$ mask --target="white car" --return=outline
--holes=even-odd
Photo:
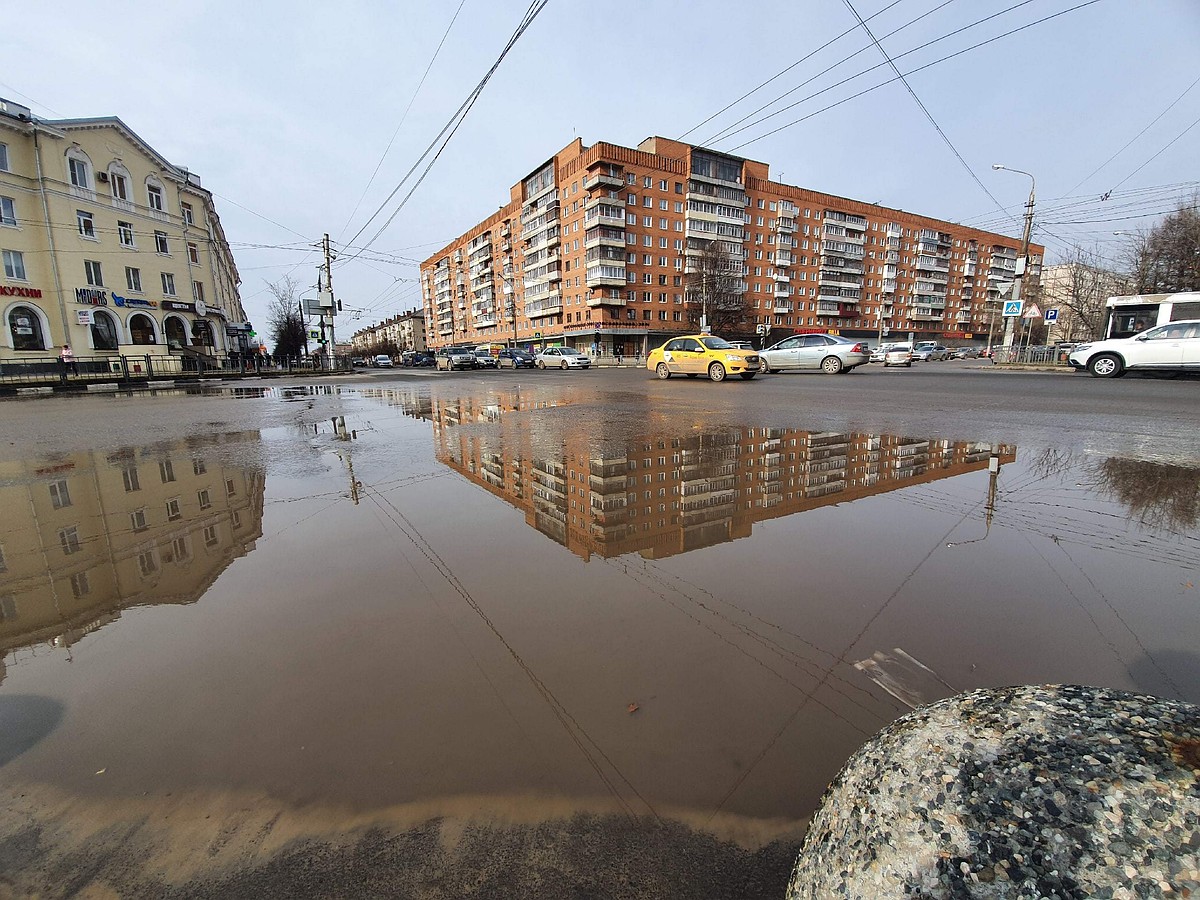
[[[912,350],[908,344],[900,343],[896,344],[883,345],[871,352],[870,362],[882,362],[885,367],[892,366],[912,367]]]
[[[1200,371],[1200,320],[1182,320],[1153,327],[1132,337],[1111,339],[1076,346],[1067,359],[1073,369],[1089,371],[1094,377],[1120,377],[1130,370],[1185,370]]]
[[[559,368],[563,369],[574,368],[588,368],[591,363],[591,358],[577,349],[563,346],[550,346],[545,348],[535,356],[535,363],[538,368]]]

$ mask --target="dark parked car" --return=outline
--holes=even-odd
[[[426,353],[417,353],[412,357],[412,361],[406,364],[415,367],[436,367],[436,359],[432,354]]]
[[[502,368],[533,368],[535,365],[535,360],[533,355],[523,350],[517,349],[506,348],[500,350],[497,360],[498,366]]]

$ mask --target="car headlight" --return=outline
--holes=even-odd
[[[725,359],[728,362],[733,362],[737,363],[743,361],[743,357],[735,354],[726,354]]]
[[[1070,352],[1071,354],[1089,349],[1091,346],[1091,344],[1080,344],[1075,347]]]

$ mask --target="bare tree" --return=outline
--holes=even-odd
[[[1103,258],[1096,252],[1075,245],[1069,251],[1065,262],[1043,270],[1042,289],[1045,305],[1059,308],[1059,318],[1055,332],[1062,340],[1076,341],[1103,337],[1107,316],[1106,300],[1112,296],[1126,293],[1132,288],[1128,278],[1103,267]]]
[[[1098,464],[1094,471],[1099,487],[1127,507],[1140,523],[1152,528],[1182,533],[1195,527],[1200,520],[1200,468],[1110,457]]]
[[[699,253],[688,253],[686,281],[686,310],[689,323],[698,328],[703,315],[714,333],[738,333],[752,318],[744,277],[745,264],[740,255],[734,252],[731,246],[718,241],[710,241]]]
[[[1129,243],[1127,250],[1135,291],[1142,294],[1165,293],[1200,290],[1200,195],[1193,195],[1191,199],[1181,204],[1177,210],[1148,232],[1134,236]]]
[[[299,287],[289,275],[277,282],[268,283],[267,287],[272,296],[268,309],[268,323],[276,357],[291,359],[299,357],[306,345],[306,326],[299,307]]]

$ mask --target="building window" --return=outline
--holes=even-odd
[[[0,171],[10,171],[8,149],[7,144],[0,143]]]
[[[77,210],[77,222],[79,235],[95,240],[96,238],[93,215],[89,212]]]
[[[85,275],[88,285],[96,287],[103,287],[103,282],[102,271],[100,262],[91,260],[85,260]]]
[[[172,273],[161,273],[162,290],[164,295],[173,297],[176,296],[174,278]]]
[[[164,460],[159,463],[160,475],[162,483],[168,483],[176,481],[175,474],[174,475],[172,460]]]
[[[147,577],[155,573],[158,567],[153,551],[145,551],[139,554],[138,559],[139,570],[142,577]]]
[[[114,172],[110,172],[109,177],[112,197],[116,200],[124,202],[128,202],[129,198],[128,193],[128,182],[124,175]]]
[[[205,510],[209,509],[212,505],[208,489],[198,490],[197,497],[200,509]]]
[[[131,529],[135,532],[144,530],[148,527],[147,520],[144,508],[130,512],[130,521]]]
[[[162,188],[154,184],[147,184],[147,191],[148,207],[153,210],[161,212],[164,211],[164,197]]]
[[[169,255],[169,247],[166,233],[159,231],[155,231],[155,240],[156,252],[163,255]]]
[[[62,480],[51,483],[48,487],[51,501],[53,509],[59,509],[72,506],[72,503],[69,492],[68,484],[66,480]]]
[[[211,525],[205,527],[203,531],[203,537],[205,546],[209,548],[214,547],[218,544],[219,540],[217,526]]]
[[[4,273],[6,278],[23,281],[26,280],[26,271],[23,262],[23,255],[20,251],[4,250],[2,254],[3,258]]]
[[[194,225],[193,207],[187,203],[181,203],[181,212],[184,223],[188,226]]]
[[[142,287],[140,273],[140,269],[132,267],[126,267],[125,270],[128,291],[141,293]]]
[[[135,246],[134,237],[134,233],[132,223],[120,221],[117,222],[118,230],[119,242],[122,246],[131,248]]]
[[[202,283],[192,282],[193,301],[204,303],[204,291]]]
[[[182,516],[179,500],[178,498],[172,498],[166,501],[166,513],[168,521],[172,521],[179,520]]]
[[[194,475],[199,476],[205,474],[207,470],[205,460],[197,458],[193,460],[193,469]]]
[[[140,491],[140,483],[137,466],[128,466],[123,471],[123,477],[124,487],[126,492]]]
[[[86,161],[73,157],[69,157],[68,160],[70,183],[74,186],[87,189],[90,188],[88,165]]]
[[[71,576],[70,581],[73,597],[78,599],[90,593],[90,583],[86,572],[80,572]]]
[[[93,320],[90,329],[92,340],[93,348],[99,350],[118,350],[118,334],[116,324],[112,316],[100,310],[93,310]]]
[[[191,242],[187,242],[187,248],[189,263],[193,265],[199,265],[200,261],[199,262],[198,244]]]
[[[58,535],[64,555],[71,555],[81,550],[81,543],[78,533],[77,526],[70,526],[59,531]]]
[[[15,206],[13,198],[8,197],[0,197],[0,225],[16,226]]]

